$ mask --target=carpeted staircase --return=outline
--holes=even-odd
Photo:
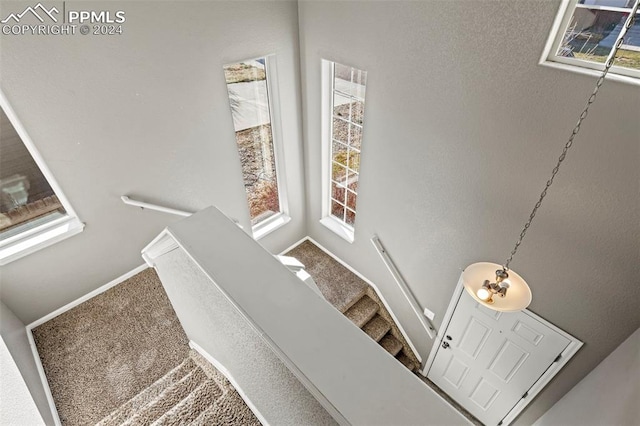
[[[214,425],[261,425],[258,420],[226,378],[193,349],[187,358],[180,364],[154,383],[150,385],[99,422],[98,426],[127,425]]]
[[[288,252],[286,256],[293,256],[305,265],[305,269],[313,278],[326,300],[342,313],[406,367],[413,372],[421,366],[389,313],[373,288],[310,241],[306,240]]]
[[[366,292],[351,305],[343,314],[392,355],[406,367],[413,372],[419,367],[416,360],[411,357],[407,352],[401,340],[395,337],[392,328],[395,325],[382,305],[373,299],[377,299],[368,287],[369,294]]]

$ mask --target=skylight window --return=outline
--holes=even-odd
[[[542,64],[564,69],[595,75],[601,70],[636,0],[564,0],[559,11],[554,27],[542,57]],[[640,13],[638,13],[634,24],[629,30],[619,51],[614,64],[609,73],[610,78],[635,84],[640,84]]]

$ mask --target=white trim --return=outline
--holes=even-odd
[[[291,218],[286,214],[281,212],[273,215],[252,227],[253,237],[255,240],[259,240],[290,222]]]
[[[0,105],[9,119],[11,123],[20,137],[23,143],[31,155],[54,192],[65,209],[68,215],[74,217],[78,217],[67,198],[43,159],[32,140],[11,106],[1,88],[0,90]]]
[[[578,351],[584,344],[584,343],[573,336],[560,329],[553,324],[545,320],[529,310],[525,309],[524,312],[531,317],[534,318],[570,340],[570,342],[561,354],[559,360],[553,363],[531,387],[527,392],[527,398],[521,398],[513,408],[509,412],[502,421],[505,426],[511,424],[517,417],[535,398],[546,386],[553,378],[569,361]]]
[[[106,284],[67,304],[58,309],[27,325],[28,331],[52,319],[100,294],[130,278],[148,268],[148,264],[143,264],[118,277]]]
[[[0,243],[0,266],[4,265],[42,249],[79,233],[83,231],[85,225],[79,221],[77,217],[69,216],[64,216],[58,220],[54,220],[32,229],[11,237],[10,241]]]
[[[265,418],[244,392],[237,382],[227,369],[223,365],[196,343],[190,339],[189,346],[201,355],[221,373],[222,373],[235,389],[247,405],[258,419],[262,425],[269,426],[269,422]]]
[[[61,423],[42,363],[36,346],[32,331],[35,328],[73,308],[98,295],[117,285],[148,268],[147,264],[143,264],[104,285],[81,297],[75,300],[31,323],[25,326],[27,335],[34,359],[45,393],[53,418],[54,422],[56,426],[61,426]]]
[[[568,333],[529,310],[524,308],[523,312],[529,316],[535,319],[569,340],[570,342],[561,354],[560,360],[551,364],[549,368],[535,381],[528,391],[526,398],[521,398],[507,414],[501,422],[506,426],[513,422],[516,418],[535,398],[539,393],[580,349],[584,343]],[[426,363],[421,373],[426,378],[429,370],[433,364],[438,349],[444,336],[455,311],[459,299],[464,290],[463,280],[461,275],[455,288],[450,302],[443,318],[442,324],[433,345]]]
[[[558,49],[561,40],[572,16],[578,0],[562,0],[554,21],[548,38],[543,49],[539,64],[545,66],[556,69],[564,70],[593,77],[599,77],[604,67],[604,64],[573,58],[563,58],[555,55]],[[617,66],[613,66],[605,78],[607,79],[633,85],[640,85],[640,71]]]
[[[332,103],[334,62],[323,59],[321,61],[321,183],[321,194],[322,192],[321,213],[321,217],[330,217],[331,211],[330,199],[331,189],[330,185],[331,177],[331,164],[330,151],[332,135],[332,113],[331,109]]]
[[[276,180],[278,191],[280,214],[290,219],[289,214],[288,194],[284,153],[284,145],[282,127],[280,94],[279,85],[279,79],[277,69],[277,56],[274,54],[264,55],[265,64],[266,84],[269,107],[270,120],[276,172]],[[286,224],[289,220],[255,238],[256,240]],[[254,235],[260,231],[254,231]],[[261,224],[257,224],[256,228]]]
[[[304,237],[287,248],[279,253],[279,255],[284,255],[304,242],[310,240],[310,237],[306,236]]]
[[[291,220],[289,213],[289,205],[286,174],[283,136],[279,88],[280,84],[277,69],[277,55],[272,53],[248,59],[241,59],[224,65],[224,66],[244,62],[256,61],[260,59],[264,59],[265,75],[265,84],[267,92],[267,96],[275,166],[276,182],[278,191],[279,211],[278,213],[259,222],[251,227],[252,234],[254,239],[258,240],[283,226]],[[230,110],[232,121],[234,112]],[[238,223],[235,219],[234,222]]]
[[[399,330],[414,353],[419,362],[422,363],[422,358],[420,354],[417,350],[411,339],[402,326],[402,325],[379,289],[374,283],[335,255],[312,238],[307,236],[306,239],[310,241],[324,252],[361,279],[371,286],[378,296],[391,316]]]
[[[13,126],[24,145],[65,210],[67,220],[62,224],[57,220],[42,225],[33,230],[28,230],[1,243],[0,258],[0,265],[4,265],[62,240],[77,234],[84,229],[84,224],[79,220],[75,211],[64,194],[29,135],[14,111],[3,91],[0,88],[0,106]]]
[[[431,339],[435,339],[436,333],[435,328],[423,313],[423,309],[413,293],[383,246],[377,235],[374,235],[370,240],[397,284],[405,298],[427,334]]]
[[[27,336],[32,353],[36,366],[46,397],[54,422],[55,426],[61,426],[61,422],[55,404],[41,360],[31,331],[33,327],[28,326],[26,328]]]
[[[173,237],[167,233],[165,229],[146,246],[142,251],[142,256],[146,263],[150,267],[154,267],[155,263],[154,260],[155,259],[179,247],[179,246]]]
[[[348,225],[331,215],[329,215],[322,218],[319,222],[324,226],[340,237],[346,241],[350,244],[354,242],[354,229]]]

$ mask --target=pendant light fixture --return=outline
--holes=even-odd
[[[595,100],[598,92],[615,60],[616,55],[622,44],[627,32],[632,26],[640,4],[640,0],[636,0],[634,5],[614,45],[606,60],[604,68],[599,77],[592,93],[559,157],[550,177],[521,232],[517,241],[509,257],[503,265],[486,262],[475,263],[467,267],[462,274],[463,285],[469,294],[479,303],[491,309],[498,311],[519,311],[525,309],[530,303],[532,299],[531,291],[525,280],[519,275],[509,268],[511,262],[527,232],[552,183],[567,153],[580,129],[583,120],[587,117],[590,106]]]

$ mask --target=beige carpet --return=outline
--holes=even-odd
[[[285,254],[294,257],[305,265],[305,269],[312,277],[325,298],[331,304],[411,371],[416,371],[420,364],[416,357],[386,308],[373,289],[365,282],[311,242],[306,240]]]
[[[319,248],[309,241],[304,241],[286,254],[296,258],[305,265],[306,272],[310,274],[316,283],[326,300],[343,313],[365,293],[369,285],[362,280]]]
[[[154,270],[148,269],[139,274],[34,329],[33,334],[61,420],[64,425],[83,425],[94,424],[180,364],[189,353],[188,341]]]
[[[194,350],[182,363],[99,422],[97,426],[136,425],[230,425],[260,426],[260,423],[227,379]]]

